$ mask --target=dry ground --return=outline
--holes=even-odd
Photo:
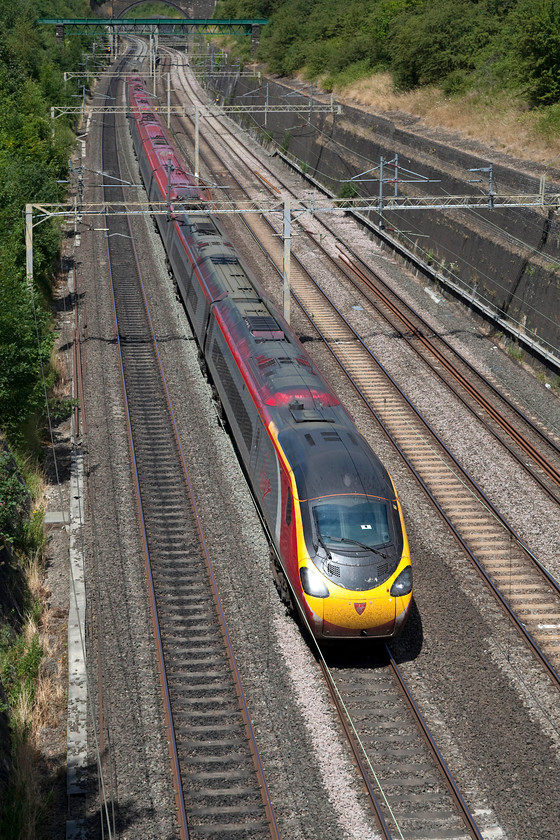
[[[418,118],[418,126],[434,129],[440,128],[470,140],[478,141],[505,154],[544,165],[556,169],[560,167],[560,136],[547,140],[537,134],[536,127],[539,116],[538,112],[532,112],[523,107],[511,97],[481,94],[473,91],[460,98],[446,97],[441,90],[434,86],[400,93],[394,91],[390,73],[380,73],[333,91],[336,98],[391,117],[395,122],[399,122],[399,116],[406,120],[412,116]]]

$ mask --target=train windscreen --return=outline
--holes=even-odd
[[[316,524],[323,541],[336,543],[338,548],[342,547],[339,543],[345,543],[348,548],[364,546],[368,549],[381,547],[393,541],[389,525],[388,504],[387,500],[376,500],[352,495],[326,499],[314,505],[313,510]]]

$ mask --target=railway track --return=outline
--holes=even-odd
[[[358,762],[383,834],[388,838],[399,836],[434,836],[454,838],[482,837],[437,749],[431,751],[426,745],[426,740],[433,745],[429,736],[419,734],[419,724],[426,733],[422,720],[411,714],[401,676],[396,686],[392,674],[399,673],[393,659],[391,675],[387,667],[362,669],[342,668],[326,670],[325,675],[336,675],[333,684],[333,696],[341,706],[341,718],[351,721],[350,740],[356,745],[356,738],[360,745],[356,752]],[[383,724],[384,736],[379,736],[380,720]],[[404,762],[394,760],[399,756],[406,758]]]
[[[348,281],[374,307],[376,311],[400,337],[404,339],[423,361],[492,433],[511,453],[523,469],[528,471],[551,498],[560,504],[560,435],[552,436],[541,427],[537,418],[531,418],[460,355],[446,339],[440,334],[392,288],[345,242],[341,242],[338,235],[322,214],[319,227],[337,241],[338,260],[317,242],[316,237],[302,225],[298,225],[298,232],[306,242],[305,249],[314,250],[326,259],[336,274],[343,272]],[[252,174],[258,178],[259,185],[268,188],[273,195],[280,197],[280,186],[284,195],[296,196],[286,185],[278,185],[276,174],[264,167],[262,161],[258,161],[259,171],[253,170]],[[225,123],[221,123],[221,136],[228,135],[234,147],[240,143]],[[248,162],[240,155],[240,160],[248,167]],[[245,191],[242,197],[248,198]]]
[[[105,222],[121,368],[126,407],[130,449],[158,659],[180,835],[185,838],[277,838],[279,834],[244,697],[191,486],[158,353],[127,217],[108,216]],[[111,199],[118,202],[122,197],[114,185],[120,177],[114,115],[105,115],[103,127],[103,168],[106,184],[111,184]],[[109,95],[116,96],[117,80],[110,83]]]
[[[350,255],[340,252],[340,259],[345,268],[350,281],[386,321],[409,345],[413,350],[478,419],[482,418],[486,427],[555,502],[560,504],[560,449],[557,441],[546,435],[536,420],[531,418],[495,387],[458,353],[443,336],[437,335],[428,322],[408,306],[402,298],[397,294],[352,251]]]
[[[560,587],[471,477],[385,369],[362,337],[300,262],[292,256],[291,284],[293,296],[338,363],[408,465],[474,564],[475,568],[557,684],[560,672]],[[491,396],[497,392],[491,384],[484,382],[485,394],[471,383],[468,391],[477,391],[478,419],[485,424],[488,411],[494,428],[498,422],[523,450],[526,456],[535,453],[533,463],[548,471],[546,478],[538,481],[555,500],[558,471],[558,449],[529,418],[521,417],[514,404],[499,395],[500,406],[495,408]],[[283,258],[280,231],[256,214],[247,214],[243,219],[280,274]],[[226,130],[220,123],[220,137],[215,136],[211,149],[204,150],[212,171],[218,173],[232,198],[247,198],[247,192],[229,169],[220,150]],[[399,314],[400,325],[407,324],[411,339],[420,344],[419,337],[430,328],[407,313]],[[273,172],[263,176],[260,163],[259,190],[268,183],[273,192],[278,193]],[[239,158],[239,170],[249,168],[254,183],[255,171],[246,154]],[[466,380],[464,369],[452,374],[455,381]],[[456,371],[455,363],[446,356],[445,369]],[[430,342],[430,354],[434,355],[441,340]],[[314,240],[315,252],[322,250]],[[505,418],[506,407],[512,419]],[[394,302],[391,310],[400,309]],[[444,367],[440,357],[436,364]],[[527,440],[528,430],[533,440]]]
[[[358,653],[328,654],[321,664],[324,678],[331,692],[366,785],[372,785],[371,794],[386,838],[476,838],[482,840],[482,835],[451,774],[407,686],[402,673],[387,646],[376,654],[367,656]]]
[[[417,339],[444,363],[437,345],[442,345],[447,353],[453,357],[455,370],[460,366],[493,396],[494,403],[477,395],[476,400],[519,442],[520,446],[527,446],[514,426],[522,423],[534,434],[546,453],[550,455],[549,461],[556,461],[556,467],[549,473],[556,485],[560,484],[560,436],[553,440],[540,428],[538,422],[524,415],[520,409],[460,356],[442,335],[435,334],[431,325],[421,316],[410,308],[396,290],[389,287],[360,257],[347,243],[339,241],[339,234],[329,225],[325,215],[321,215],[321,226],[322,232],[328,232],[340,245],[340,257],[352,272],[359,276],[362,283],[360,292],[364,292],[364,284],[370,287],[372,279],[383,289],[371,288],[381,301],[399,320],[401,328],[400,335],[406,339]],[[283,195],[295,195],[286,184],[279,184],[276,175],[259,160],[257,166],[266,172],[266,177],[262,172],[254,171],[260,182],[274,190],[275,194],[279,196],[281,187]],[[497,414],[497,409],[504,405],[515,419],[515,424],[509,424],[500,420]],[[541,454],[535,451],[536,447],[528,446],[525,453],[541,462],[544,470],[549,470]],[[221,124],[222,136],[228,135],[233,143],[239,143],[226,122]],[[310,244],[309,233],[302,224],[298,232],[307,236],[307,248]],[[466,389],[473,390],[464,376],[458,380]],[[389,303],[389,298],[395,301],[397,305]],[[339,263],[336,271],[340,270]]]

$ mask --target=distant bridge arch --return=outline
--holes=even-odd
[[[164,4],[180,12],[186,18],[212,18],[216,4],[216,0],[159,0]],[[111,17],[116,18],[126,17],[125,12],[134,7],[141,5],[150,0],[136,0],[132,3],[131,0],[108,0],[101,7],[106,15],[108,11]]]
[[[113,18],[126,18],[127,14],[130,10],[147,2],[150,0],[135,0],[135,2],[129,3],[125,0],[114,0],[113,5]],[[158,0],[163,4],[181,13],[182,17],[189,18],[189,4],[185,1],[182,5],[181,2],[176,3],[169,0]]]

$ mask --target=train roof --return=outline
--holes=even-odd
[[[280,426],[294,422],[320,420],[334,423],[333,407],[340,407],[340,402],[313,363],[291,328],[272,304],[262,294],[256,282],[241,263],[233,246],[227,241],[215,219],[205,216],[190,216],[191,233],[196,243],[198,268],[216,317],[248,379],[252,381],[257,399]]]
[[[247,282],[246,275],[242,273],[233,247],[230,258],[222,246],[220,259],[224,263],[212,265],[212,279],[225,277],[227,281],[219,284],[221,297],[214,305],[215,313],[236,354],[247,375],[252,381],[259,400],[280,427],[286,424],[319,421],[331,423],[336,421],[335,406],[341,410],[339,401],[283,318],[271,307],[266,299],[257,294],[254,287]]]
[[[279,441],[292,467],[296,481],[300,500],[312,500],[333,495],[363,495],[390,500],[395,500],[395,492],[390,478],[385,468],[359,432],[353,428],[348,428],[341,424],[317,423],[304,423],[284,429],[279,436]]]

